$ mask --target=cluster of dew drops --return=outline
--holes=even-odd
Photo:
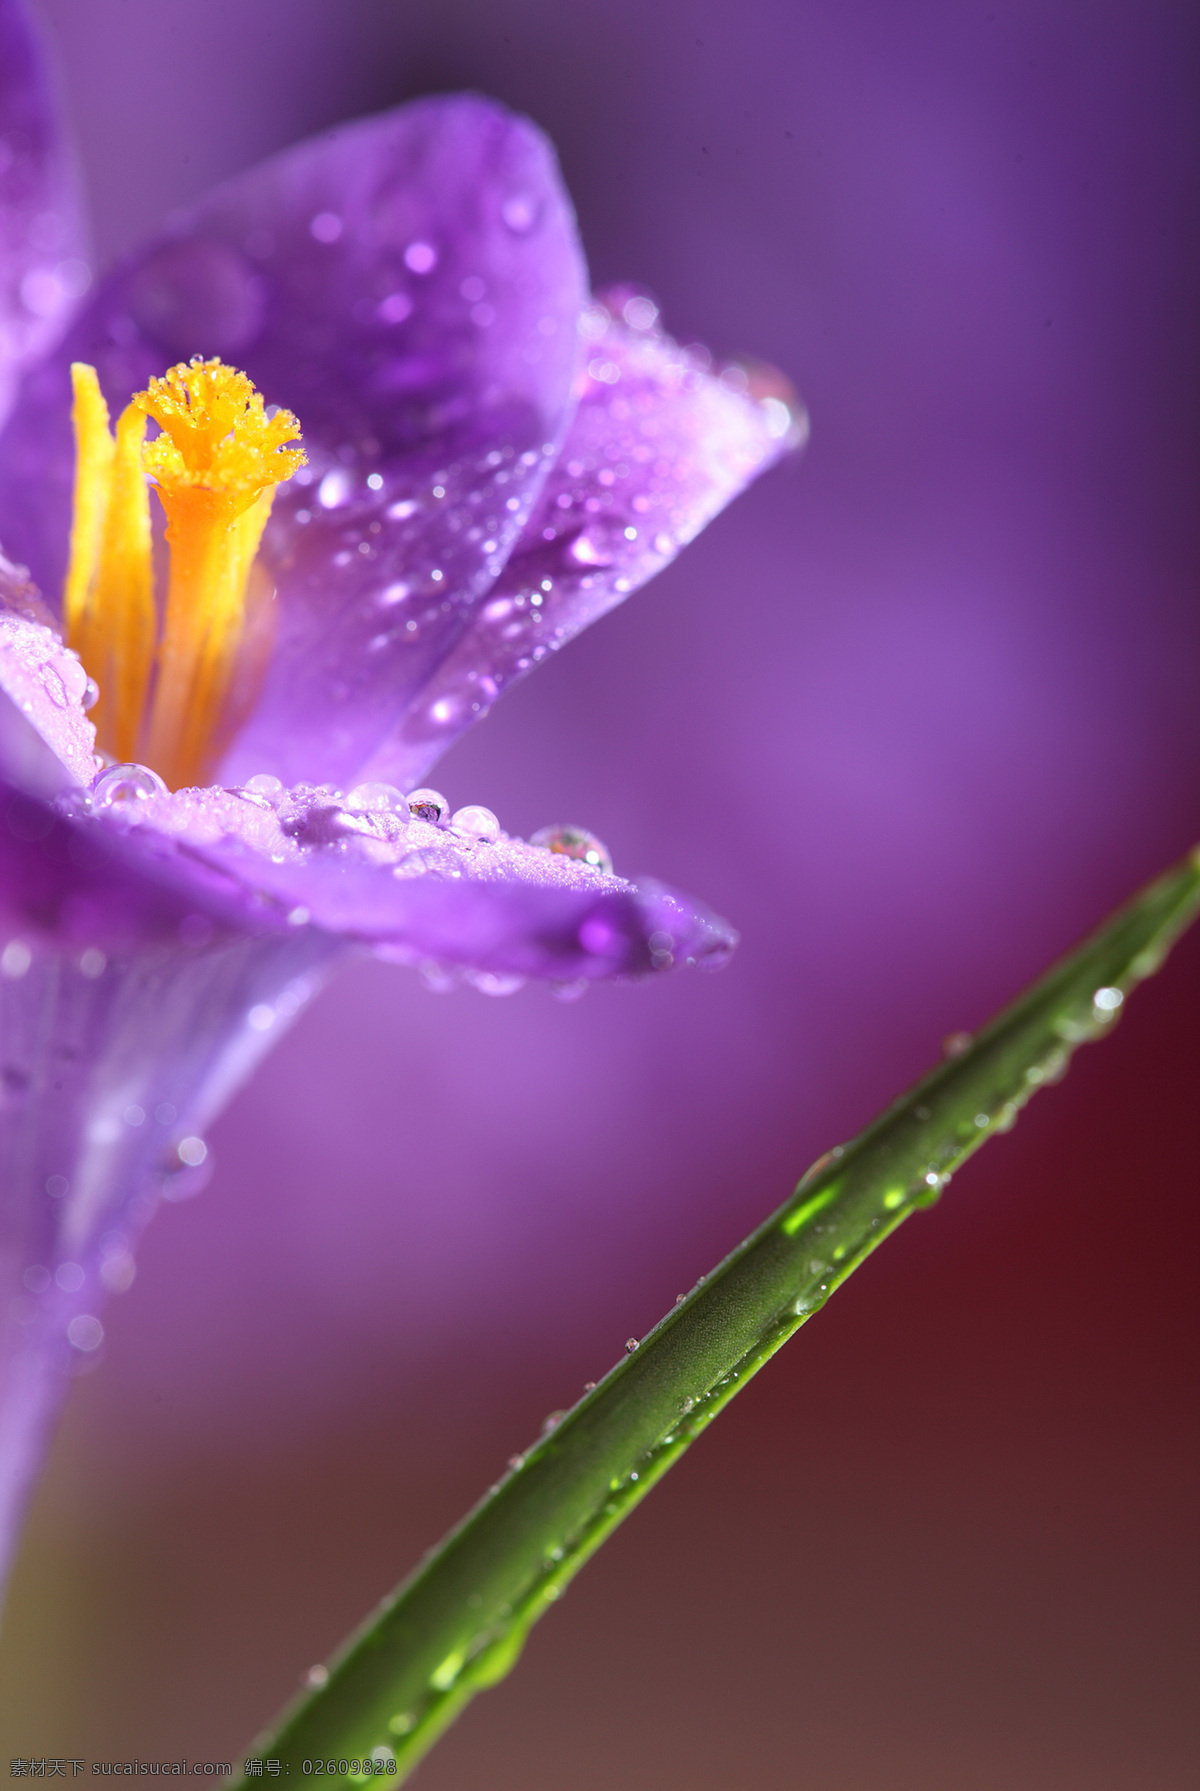
[[[290,818],[307,805],[332,818],[332,831],[390,840],[400,839],[413,818],[467,841],[495,845],[504,835],[498,817],[484,805],[469,804],[452,811],[446,797],[436,789],[424,787],[405,793],[385,782],[365,782],[344,794],[331,785],[299,786],[291,792],[272,774],[258,774],[229,792],[262,808],[271,808],[282,815],[284,828],[303,838],[303,830]],[[149,766],[123,762],[101,770],[90,789],[90,806],[94,811],[133,814],[143,802],[171,795],[165,783]],[[591,831],[578,826],[558,824],[537,829],[528,842],[533,848],[569,858],[606,875],[613,873],[612,858],[601,840]]]
[[[494,812],[479,803],[452,809],[442,792],[425,786],[406,793],[386,782],[365,782],[344,793],[330,785],[285,787],[277,776],[260,774],[223,793],[274,815],[281,833],[295,845],[305,849],[358,848],[389,867],[395,877],[462,875],[462,852],[506,844],[528,851],[566,858],[604,877],[613,874],[612,858],[603,842],[590,829],[557,823],[537,829],[526,843],[508,841]],[[165,783],[149,766],[124,762],[103,768],[93,783],[88,800],[90,811],[127,822],[136,820],[141,806],[171,795]],[[525,978],[427,965],[420,966],[427,986],[440,992],[467,980],[489,995],[513,993]],[[587,990],[587,982],[555,985],[561,999],[572,999]],[[419,831],[422,844],[406,850],[406,835],[413,821],[425,824]],[[311,917],[305,908],[296,908],[288,916],[293,925],[305,924]]]

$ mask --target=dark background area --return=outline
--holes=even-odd
[[[539,1428],[788,1191],[803,1167],[887,1100],[1200,831],[1197,561],[1198,16],[1172,4],[614,0],[602,10],[543,0],[43,0],[106,262],[180,201],[302,134],[425,91],[475,86],[533,114],[557,142],[596,280],[643,281],[677,335],[772,359],[796,379],[814,418],[810,450],[745,496],[657,582],[513,693],[436,774],[454,803],[487,802],[511,831],[577,819],[607,839],[620,870],[651,870],[708,898],[745,936],[730,970],[561,1004],[544,994],[433,997],[405,972],[363,963],[322,997],[213,1132],[218,1172],[208,1191],[151,1227],[134,1288],[109,1310],[107,1358],[75,1387],[5,1620],[0,1755],[236,1757],[275,1706]],[[417,1775],[423,1791],[1186,1791],[1197,1782],[1196,1100],[1200,939],[1188,940],[1118,1028],[895,1238],[736,1402],[539,1627],[514,1678],[478,1701]]]

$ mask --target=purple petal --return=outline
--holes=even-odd
[[[43,590],[58,590],[65,560],[71,462],[67,365],[72,358],[94,362],[111,405],[120,404],[153,373],[194,352],[236,359],[267,395],[299,415],[312,465],[280,493],[263,552],[277,583],[272,654],[254,711],[221,770],[228,782],[265,770],[285,779],[351,778],[466,625],[475,599],[491,584],[526,520],[565,429],[576,352],[575,321],[586,286],[573,220],[548,144],[530,124],[477,97],[424,100],[300,146],[216,190],[105,281],[54,357],[25,382],[16,414],[0,445],[0,539],[30,564]]]
[[[105,846],[130,874],[144,862],[148,880],[190,889],[210,913],[226,913],[241,900],[247,927],[315,927],[409,962],[437,961],[469,972],[566,981],[641,974],[685,963],[717,964],[729,956],[737,935],[700,906],[653,883],[643,888],[574,860],[503,836],[492,843],[400,813],[356,811],[338,792],[301,786],[269,798],[256,790],[187,790],[148,796],[113,813],[72,809],[76,853]]]
[[[770,370],[734,366],[713,377],[696,351],[684,350],[654,328],[655,308],[644,296],[623,289],[584,315],[586,358],[580,400],[564,448],[522,537],[485,603],[362,775],[409,784],[418,781],[449,744],[488,709],[505,687],[653,576],[757,475],[806,437],[807,421],[785,381]]]
[[[25,867],[12,868],[22,844],[0,828],[8,902],[0,937],[0,1445],[0,1577],[71,1369],[91,1360],[102,1339],[105,1294],[129,1284],[134,1243],[158,1202],[195,1191],[206,1151],[199,1133],[271,1042],[317,988],[340,947],[313,929],[256,937],[222,931],[198,912],[172,937],[147,935],[122,948],[102,949],[80,903],[54,935],[34,925],[14,932],[14,907],[35,888],[28,862],[44,852],[46,839],[24,842]],[[88,878],[78,865],[75,872],[79,901]]]
[[[65,648],[34,588],[22,576],[22,571],[0,558],[0,779],[27,792],[49,796],[70,785],[88,785],[95,776],[94,730],[82,707],[88,678],[76,654]]]
[[[90,272],[82,256],[82,230],[76,183],[62,137],[43,55],[25,8],[14,0],[0,0],[0,419],[7,415],[19,372],[49,345],[67,312],[90,281]]]

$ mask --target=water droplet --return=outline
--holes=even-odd
[[[81,1265],[73,1261],[65,1261],[60,1264],[55,1272],[55,1281],[61,1290],[68,1293],[78,1291],[84,1283],[85,1275]]]
[[[330,1676],[327,1668],[322,1664],[317,1664],[310,1667],[303,1676],[303,1683],[313,1689],[321,1689],[327,1684]]]
[[[420,820],[436,825],[440,824],[449,814],[449,802],[439,791],[424,787],[410,793],[407,798],[408,806],[411,814]]]
[[[1093,996],[1093,1005],[1098,1014],[1106,1018],[1116,1013],[1123,1003],[1124,996],[1121,990],[1115,987],[1105,986],[1096,990]]]
[[[132,809],[145,800],[167,793],[167,785],[151,768],[139,764],[127,762],[114,765],[99,775],[92,785],[92,799],[95,807],[107,810]]]
[[[943,1054],[949,1058],[955,1058],[964,1054],[970,1047],[972,1040],[971,1035],[964,1031],[957,1031],[949,1034],[944,1038],[942,1046]]]
[[[341,237],[343,230],[343,222],[340,216],[328,211],[322,211],[313,216],[309,225],[310,232],[314,239],[323,244],[331,244]]]
[[[59,1174],[52,1174],[47,1179],[45,1185],[46,1193],[52,1198],[58,1199],[65,1197],[69,1190],[69,1184],[66,1178]]]
[[[267,773],[260,773],[252,776],[241,786],[242,790],[265,799],[271,805],[275,807],[284,794],[284,785],[278,777]]]
[[[571,542],[567,550],[567,557],[578,564],[596,567],[606,567],[612,564],[611,555],[606,552],[604,546],[588,531],[584,530]]]
[[[85,1353],[93,1352],[100,1346],[104,1337],[104,1329],[99,1320],[92,1314],[77,1314],[69,1323],[67,1329],[68,1340],[73,1347]]]
[[[589,1393],[595,1389],[598,1383],[591,1381],[584,1384],[584,1392]]]
[[[538,208],[537,202],[532,196],[522,193],[514,193],[504,200],[501,206],[501,216],[506,226],[515,234],[525,234],[531,229],[537,220]]]
[[[611,874],[613,867],[612,859],[606,847],[598,837],[586,829],[569,825],[550,825],[537,830],[531,837],[531,845],[588,865],[605,874]]]
[[[163,1199],[175,1203],[191,1199],[206,1187],[211,1177],[213,1157],[204,1140],[191,1134],[183,1138],[167,1151],[161,1163],[161,1178],[160,1191]]]
[[[787,436],[794,425],[793,413],[787,404],[776,396],[767,396],[759,402],[768,435],[775,440],[780,440]]]
[[[82,975],[89,980],[95,980],[103,974],[107,964],[106,954],[101,950],[95,947],[88,947],[80,954],[79,963],[79,968]]]
[[[350,496],[352,481],[349,473],[343,468],[335,468],[324,475],[318,488],[317,499],[322,508],[331,509],[338,507],[345,503]]]
[[[82,705],[85,711],[90,711],[99,700],[100,694],[99,686],[94,679],[89,677],[86,682],[82,701]]]
[[[411,298],[406,292],[396,291],[383,298],[378,307],[378,315],[384,323],[394,325],[404,322],[413,311],[413,303]]]
[[[133,1128],[140,1127],[145,1121],[145,1109],[139,1104],[133,1103],[124,1108],[123,1117],[125,1124]]]
[[[408,1734],[415,1725],[415,1718],[411,1713],[403,1712],[395,1715],[389,1720],[388,1725],[389,1730],[398,1735]]]
[[[267,1004],[255,1004],[248,1012],[246,1017],[247,1023],[251,1029],[260,1032],[266,1032],[274,1025],[277,1017],[275,1009]]]
[[[501,830],[499,820],[491,810],[481,805],[467,805],[454,812],[449,823],[456,832],[484,843],[494,843],[499,839]]]
[[[26,943],[18,939],[12,939],[5,946],[0,956],[0,974],[11,980],[18,980],[26,974],[32,962],[32,952]]]
[[[22,1276],[22,1281],[26,1289],[35,1295],[39,1295],[45,1292],[51,1284],[52,1278],[48,1269],[41,1265],[34,1264],[26,1268]]]
[[[639,1348],[639,1339],[632,1337],[626,1340],[625,1346],[626,1352],[631,1354]]]
[[[477,971],[468,974],[468,979],[478,992],[493,997],[502,997],[514,994],[525,986],[526,978],[520,974]]]
[[[520,1470],[524,1465],[524,1456],[520,1454],[514,1454],[508,1458],[508,1467],[514,1472]]]
[[[621,310],[625,321],[631,328],[644,332],[652,329],[659,315],[658,308],[648,296],[638,294],[628,299]]]
[[[425,276],[434,269],[438,260],[437,250],[426,241],[414,241],[408,245],[404,253],[405,265],[414,273]]]
[[[100,1279],[107,1291],[116,1294],[127,1292],[135,1279],[136,1267],[133,1257],[127,1250],[118,1249],[109,1252],[102,1261],[99,1272]]]
[[[358,785],[351,789],[344,801],[344,808],[350,811],[372,813],[389,813],[398,817],[403,825],[407,825],[410,817],[409,805],[403,793],[391,784],[379,782],[369,782]]]

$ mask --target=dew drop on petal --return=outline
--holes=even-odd
[[[611,557],[604,548],[586,529],[578,535],[570,544],[567,550],[568,557],[577,564],[599,567],[611,565]]]
[[[437,264],[438,256],[437,250],[426,241],[414,241],[408,245],[404,253],[405,264],[414,274],[423,275],[430,273]]]
[[[354,787],[345,798],[343,806],[349,811],[378,813],[384,812],[396,815],[403,825],[407,825],[410,815],[409,803],[403,793],[393,785],[381,782],[367,782]]]
[[[89,677],[86,682],[82,701],[82,705],[85,711],[90,711],[99,700],[100,694],[99,686],[94,679]]]
[[[499,838],[501,830],[499,820],[491,810],[481,805],[467,805],[452,813],[450,825],[456,832],[486,843],[495,843]]]
[[[651,330],[658,318],[658,308],[650,298],[644,295],[635,295],[627,300],[622,309],[622,314],[625,321],[631,328],[644,332]]]
[[[93,1314],[77,1314],[69,1323],[67,1329],[68,1340],[74,1348],[86,1353],[94,1352],[104,1340],[104,1330],[102,1324]]]
[[[167,786],[157,773],[145,766],[134,763],[121,763],[112,766],[98,776],[92,786],[92,799],[95,807],[108,810],[132,807],[150,798],[167,793]]]
[[[479,971],[471,976],[470,981],[477,991],[490,997],[505,997],[516,993],[525,986],[526,978],[518,974],[508,974],[495,972]]]
[[[384,323],[395,325],[403,322],[412,312],[414,306],[411,298],[406,292],[398,291],[386,296],[378,305],[378,315]]]
[[[254,774],[244,782],[242,789],[265,798],[273,804],[284,795],[284,786],[278,777],[266,773]]]
[[[32,962],[32,953],[29,946],[21,939],[10,939],[0,953],[0,974],[11,980],[18,980],[28,972]]]
[[[529,231],[537,221],[538,207],[536,200],[527,193],[514,193],[503,201],[500,209],[503,222],[515,234],[523,234]]]
[[[769,396],[761,400],[760,406],[768,434],[772,439],[778,440],[786,436],[793,425],[792,412],[786,403],[778,397]]]
[[[338,507],[349,499],[351,488],[351,477],[344,468],[335,468],[324,475],[318,488],[317,499],[322,508],[331,509]]]
[[[441,823],[449,813],[449,802],[439,791],[428,788],[421,788],[408,794],[407,802],[411,814],[419,819],[435,825]]]
[[[181,1139],[176,1147],[176,1153],[180,1162],[187,1167],[198,1167],[204,1163],[208,1155],[208,1149],[204,1140],[192,1134]]]
[[[551,825],[537,830],[531,837],[531,845],[588,865],[605,874],[612,874],[613,861],[604,843],[594,834],[583,828],[567,825]]]

